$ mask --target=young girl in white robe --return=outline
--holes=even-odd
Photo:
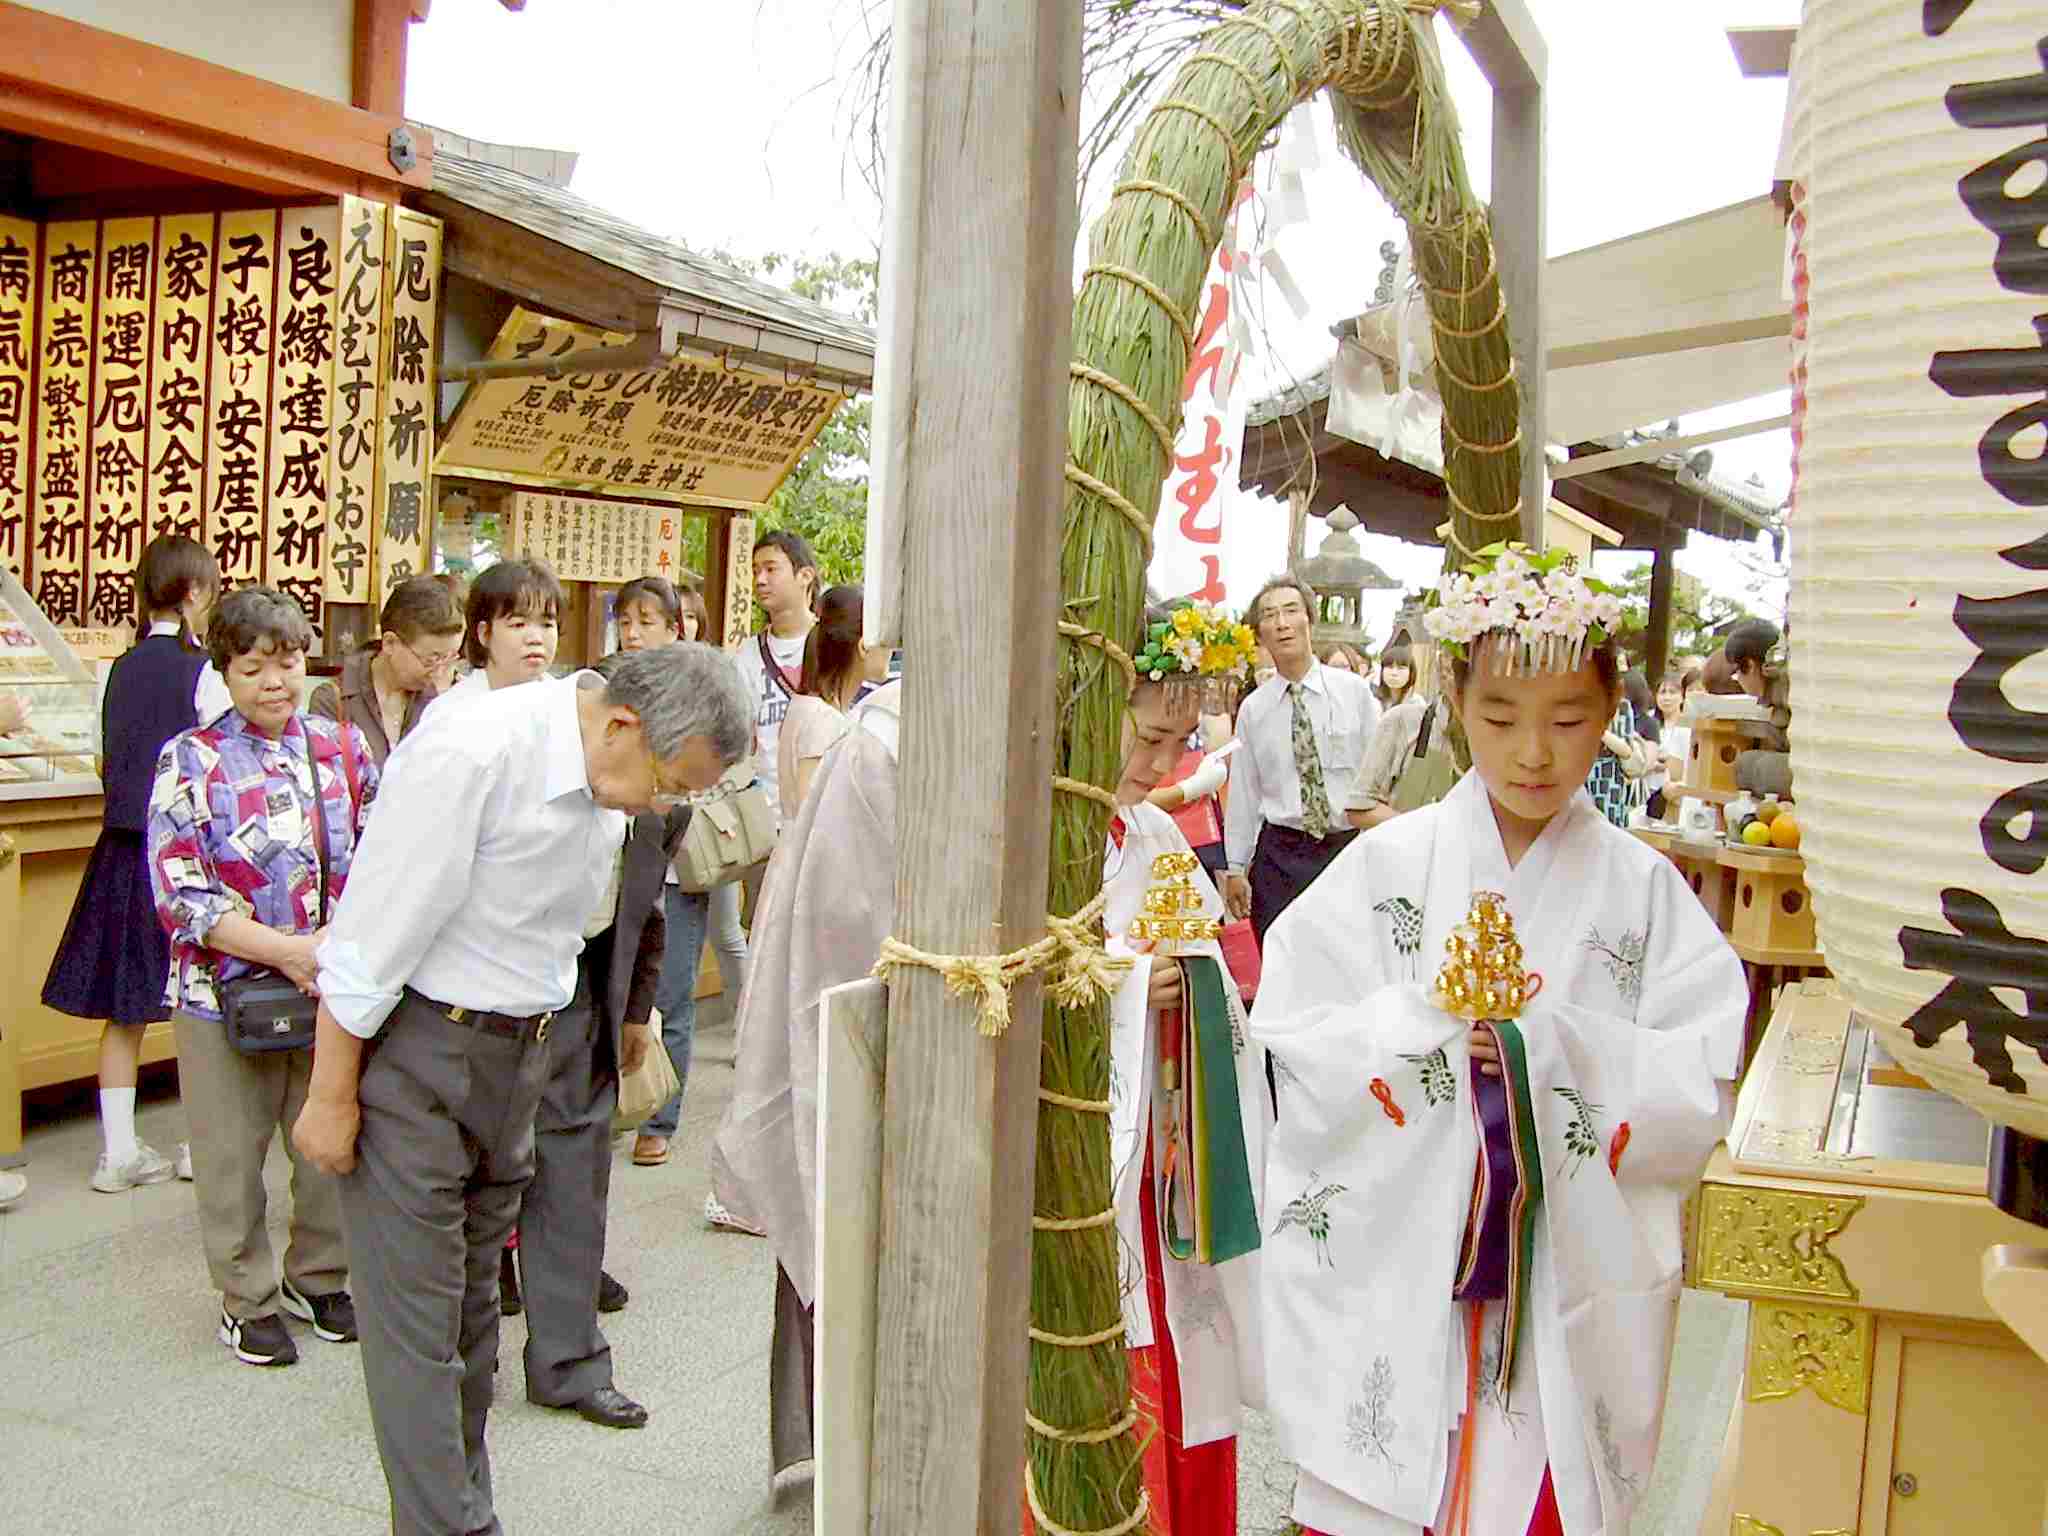
[[[1172,945],[1129,937],[1162,855],[1183,855],[1200,918],[1221,922],[1224,904],[1172,816],[1147,802],[1147,796],[1175,767],[1196,720],[1200,691],[1147,681],[1133,695],[1124,770],[1115,794],[1122,808],[1111,826],[1104,871],[1106,948],[1136,960],[1111,1001],[1111,1154],[1123,1274],[1123,1314],[1136,1404],[1154,1428],[1143,1467],[1156,1536],[1235,1536],[1237,1529],[1236,1437],[1242,1403],[1259,1404],[1255,1251],[1214,1263],[1171,1256],[1161,1218],[1171,1205],[1192,1222],[1168,1171],[1185,1165],[1190,1144],[1173,1134],[1185,1122],[1186,1102],[1170,1100],[1163,1087],[1162,1055],[1181,1050],[1181,1039],[1167,1040],[1191,999],[1192,975],[1178,957],[1211,962],[1224,984],[1213,997],[1227,1012],[1222,1054],[1243,1143],[1209,1131],[1216,1158],[1243,1158],[1230,1177],[1241,1187],[1249,1236],[1258,1238],[1257,1175],[1270,1108],[1262,1052],[1250,1046],[1236,986],[1214,938]]]
[[[1313,1536],[1497,1536],[1624,1534],[1654,1464],[1680,1281],[1680,1206],[1729,1120],[1747,997],[1739,961],[1673,866],[1599,815],[1582,789],[1619,695],[1618,666],[1599,621],[1614,621],[1612,596],[1560,561],[1497,545],[1478,574],[1448,577],[1427,622],[1452,657],[1449,695],[1471,745],[1473,768],[1443,802],[1380,826],[1346,851],[1270,932],[1251,1036],[1275,1058],[1279,1116],[1266,1150],[1261,1331],[1281,1444],[1300,1467],[1294,1516]],[[1500,1031],[1449,1011],[1432,985],[1477,892],[1498,892],[1523,952],[1529,999]],[[1511,1243],[1491,1256],[1514,1281],[1492,1289],[1474,1283],[1476,1175],[1485,1162],[1497,1187],[1504,1153],[1528,1202]],[[1520,1104],[1512,1148],[1481,1105]],[[1504,1038],[1518,1044],[1502,1083]]]

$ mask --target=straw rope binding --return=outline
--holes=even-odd
[[[1133,133],[1107,209],[1091,230],[1073,315],[1065,500],[1060,539],[1059,635],[1048,906],[1098,914],[1106,817],[1134,678],[1102,638],[1138,633],[1162,481],[1171,466],[1196,313],[1244,172],[1293,106],[1328,85],[1342,147],[1403,217],[1428,301],[1444,402],[1450,548],[1469,550],[1497,541],[1494,524],[1517,520],[1523,447],[1505,311],[1485,209],[1468,187],[1455,116],[1428,19],[1441,8],[1470,20],[1477,8],[1463,0],[1253,0],[1188,43],[1171,73],[1126,87],[1158,97]],[[1121,1309],[1107,1108],[1110,1047],[1104,995],[1076,950],[1060,974],[1072,977],[1071,1004],[1050,990],[1042,1040],[1034,1210],[1100,1211],[1091,1218],[1034,1217],[1027,1496],[1033,1521],[1046,1536],[1128,1536],[1152,1520],[1139,1469],[1144,1446],[1129,1426],[1068,1438],[1053,1425],[1133,1425],[1129,1371],[1118,1328],[1097,1329]],[[994,957],[999,975],[1013,962],[1054,963],[1038,956]]]

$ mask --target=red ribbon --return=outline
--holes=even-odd
[[[1630,1122],[1622,1121],[1616,1128],[1611,1138],[1608,1154],[1608,1164],[1611,1175],[1617,1175],[1619,1164],[1631,1138]]]
[[[1371,1095],[1379,1101],[1387,1117],[1394,1122],[1397,1127],[1405,1127],[1405,1115],[1393,1097],[1390,1087],[1383,1078],[1375,1077],[1369,1084]]]

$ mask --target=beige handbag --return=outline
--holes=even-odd
[[[637,1127],[676,1094],[680,1083],[656,1022],[654,1026],[655,1039],[637,1070],[621,1077],[613,1122],[614,1133]]]
[[[731,792],[693,803],[690,821],[672,862],[681,891],[699,894],[741,878],[770,857],[777,839],[777,824],[764,787],[754,783]]]

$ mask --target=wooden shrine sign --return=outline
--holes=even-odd
[[[619,583],[652,574],[676,581],[681,561],[682,514],[671,507],[554,493],[516,492],[506,502],[505,547],[520,555],[545,560],[561,580]]]
[[[379,602],[381,572],[393,578],[424,568],[429,539],[427,477],[433,454],[433,348],[440,284],[438,221],[350,197],[311,206],[45,224],[0,217],[0,562],[18,574],[53,623],[68,628],[121,631],[135,622],[132,572],[145,544],[166,532],[196,537],[213,552],[229,587],[265,581],[296,599],[318,629],[326,601]]]
[[[765,502],[812,443],[843,398],[834,388],[704,359],[680,360],[631,372],[579,373],[556,379],[510,377],[472,382],[440,447],[435,472],[536,486],[704,504],[749,506]],[[488,352],[489,361],[535,360],[626,342],[631,339],[515,308]]]

